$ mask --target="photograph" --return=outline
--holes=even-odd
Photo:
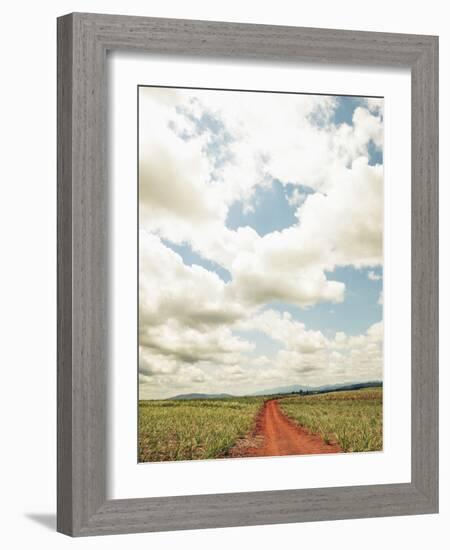
[[[139,462],[382,451],[383,445],[383,98],[378,98],[256,91],[176,88],[143,85],[138,87],[139,307]]]

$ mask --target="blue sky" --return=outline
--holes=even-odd
[[[246,209],[246,205],[241,202],[236,202],[231,205],[228,214],[226,224],[229,229],[236,229],[240,227],[250,226],[253,229],[261,236],[289,227],[297,222],[296,213],[297,206],[289,203],[288,198],[292,190],[292,186],[288,184],[284,185],[274,178],[267,187],[262,187],[258,188],[254,195],[252,202],[252,209]],[[311,191],[306,187],[301,187],[301,192],[306,194]]]
[[[333,115],[332,122],[337,125],[345,123],[352,126],[353,115],[356,108],[359,107],[364,106],[364,99],[360,97],[346,96],[341,96],[336,98],[337,102],[337,107]]]

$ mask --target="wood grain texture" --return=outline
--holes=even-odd
[[[58,365],[57,376],[57,390],[58,394],[57,413],[58,438],[57,451],[57,529],[69,533],[72,522],[72,503],[73,499],[72,482],[72,445],[71,436],[72,414],[72,386],[71,382],[72,370],[72,291],[71,287],[72,275],[72,233],[71,229],[72,209],[71,177],[72,165],[72,103],[71,99],[72,79],[72,24],[71,17],[58,20],[58,50],[57,67],[58,103],[57,107],[58,115],[57,138],[58,147],[57,162],[57,176],[58,180],[57,191],[58,216],[57,223],[57,276],[58,280],[57,299],[57,361]]]
[[[438,285],[438,156],[438,43],[436,39],[419,56],[412,68],[412,118],[411,122],[412,142],[412,206],[411,219],[412,305],[411,310],[412,374],[412,477],[415,487],[430,498],[437,510],[438,506],[438,315],[439,308]]]
[[[58,531],[74,536],[282,523],[438,512],[438,51],[438,37],[364,32],[87,14],[69,14],[58,21]],[[108,189],[106,169],[106,51],[127,49],[158,54],[297,62],[410,67],[412,76],[412,482],[404,484],[120,500],[106,500],[107,465],[106,446],[107,420],[108,323]]]

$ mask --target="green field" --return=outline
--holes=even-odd
[[[382,388],[372,388],[368,389],[347,391],[297,397],[284,398],[279,401],[282,410],[287,416],[313,433],[320,435],[326,442],[332,440],[337,441],[345,452],[375,451],[382,450]]]
[[[236,397],[238,398],[146,401],[139,401],[139,462],[146,462],[206,459],[225,457],[236,442],[254,431],[257,414],[267,397]],[[326,443],[336,441],[345,452],[382,450],[382,388],[377,388],[359,390],[332,392],[323,394],[299,396],[276,396],[282,411],[292,420],[312,433],[320,435]]]
[[[264,398],[256,397],[245,397],[241,398],[151,401],[139,401],[139,462],[158,461],[167,461],[201,459],[208,459],[222,456],[233,446],[237,439],[243,436],[253,428],[257,412],[261,406]]]

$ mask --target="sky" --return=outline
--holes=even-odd
[[[139,92],[139,394],[141,399],[162,399],[183,393],[228,393],[242,396],[274,387],[298,384],[309,386],[382,379],[383,300],[383,100],[377,98],[154,87],[140,87]]]

